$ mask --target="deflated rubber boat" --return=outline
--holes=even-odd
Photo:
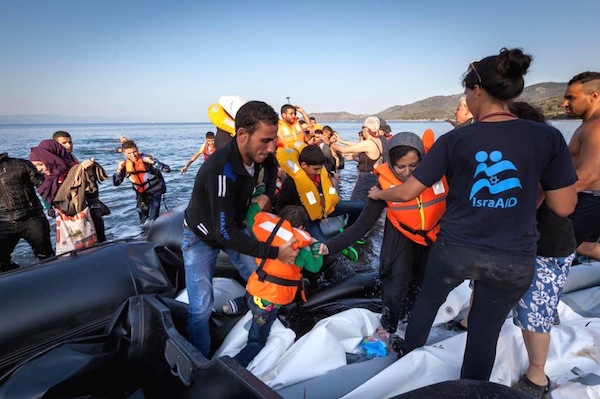
[[[490,382],[458,380],[466,334],[445,328],[447,322],[458,317],[467,306],[470,292],[466,283],[454,290],[440,309],[427,345],[396,361],[395,354],[365,360],[354,354],[363,337],[371,335],[379,324],[377,280],[373,273],[360,273],[311,293],[307,303],[286,309],[273,327],[266,346],[245,370],[230,358],[245,345],[250,315],[232,316],[215,313],[211,321],[215,355],[210,359],[204,358],[187,340],[187,311],[180,249],[182,212],[171,212],[156,221],[149,234],[149,242],[123,241],[89,249],[0,276],[0,295],[2,299],[0,335],[0,398],[50,398],[54,397],[109,398],[342,398],[434,398],[438,397],[525,398],[508,387],[521,376],[527,361],[519,331],[508,319],[502,329],[495,366]],[[561,324],[552,329],[552,344],[546,369],[551,379],[560,385],[552,392],[553,399],[598,397],[600,386],[594,376],[600,375],[598,344],[600,340],[600,263],[573,266],[559,310]],[[245,292],[239,278],[224,258],[220,258],[215,279],[215,307]]]

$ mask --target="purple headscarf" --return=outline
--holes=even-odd
[[[48,204],[51,204],[55,197],[60,185],[59,180],[62,182],[66,176],[70,168],[76,164],[72,156],[62,145],[51,139],[47,139],[40,142],[39,146],[31,148],[30,161],[39,161],[45,164],[49,174],[45,176],[44,182],[38,189],[39,193]]]

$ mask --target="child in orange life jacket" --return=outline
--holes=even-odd
[[[166,191],[166,184],[161,172],[165,172],[169,173],[171,170],[169,166],[148,155],[138,152],[137,144],[130,140],[122,144],[122,151],[127,160],[119,163],[116,172],[113,176],[113,184],[118,187],[127,176],[131,182],[133,187],[136,192],[137,208],[140,220],[143,223],[147,220],[153,221],[158,217],[160,209],[161,197]]]
[[[323,256],[318,254],[319,243],[315,242],[316,252],[311,251],[311,244],[315,241],[303,228],[308,219],[307,211],[301,206],[287,206],[279,212],[279,216],[260,211],[260,207],[256,204],[251,204],[246,219],[247,224],[258,240],[277,247],[294,237],[298,242],[293,246],[300,250],[293,264],[285,264],[275,259],[256,259],[259,268],[249,276],[247,287],[247,303],[253,315],[247,345],[233,358],[246,368],[265,345],[272,325],[277,317],[279,308],[293,302],[300,290],[301,299],[306,300],[302,287],[301,270],[303,268],[315,273],[319,271],[323,264]],[[233,310],[229,305],[239,302],[239,298],[223,306],[223,311],[227,313]]]

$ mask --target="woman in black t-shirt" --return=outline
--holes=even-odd
[[[534,271],[537,234],[535,220],[538,182],[545,192],[547,206],[560,217],[572,213],[577,200],[573,184],[576,178],[564,139],[558,130],[543,124],[519,119],[508,111],[507,103],[522,93],[524,78],[532,58],[518,49],[502,49],[498,55],[487,57],[477,62],[471,62],[463,80],[468,106],[477,122],[445,134],[438,139],[413,174],[403,185],[384,190],[373,187],[368,197],[390,201],[409,201],[445,175],[449,184],[446,211],[441,221],[441,230],[429,256],[422,290],[409,320],[403,353],[424,345],[438,309],[450,291],[466,279],[474,279],[473,305],[469,317],[469,329],[461,374],[461,378],[488,380],[494,363],[498,335],[506,316],[530,285]]]

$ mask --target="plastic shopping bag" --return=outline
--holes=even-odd
[[[88,206],[84,210],[72,216],[68,216],[58,209],[56,209],[56,254],[60,255],[76,249],[81,249],[93,246],[97,241],[97,237],[95,228]]]

